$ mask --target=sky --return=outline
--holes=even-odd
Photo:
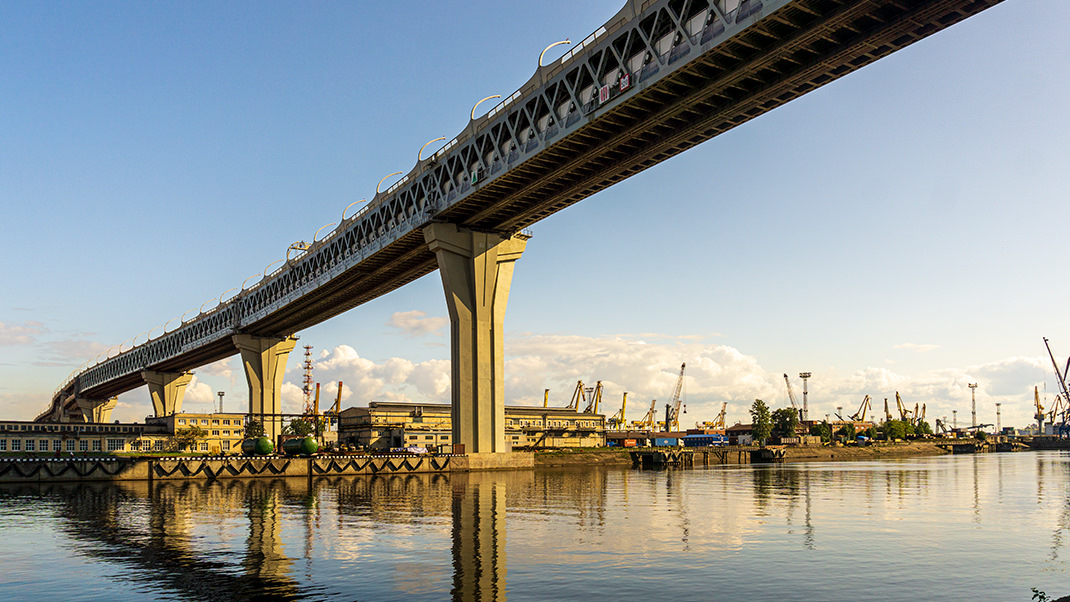
[[[627,419],[638,419],[655,399],[669,400],[681,363],[687,362],[682,425],[713,419],[726,402],[728,423],[748,422],[747,409],[756,397],[775,408],[788,406],[784,372],[801,397],[800,371],[809,371],[810,417],[854,412],[868,394],[879,412],[898,390],[907,405],[926,404],[928,418],[958,415],[958,425],[970,424],[970,383],[976,383],[978,422],[994,423],[999,402],[1003,427],[1029,424],[1035,385],[1049,403],[1058,389],[1042,338],[1047,336],[1061,362],[1070,354],[1070,329],[1061,312],[1070,287],[1062,273],[1061,225],[1070,219],[1066,97],[1070,97],[1070,2],[1009,0],[684,153],[538,223],[515,272],[506,320],[506,402],[540,406],[547,387],[553,405],[566,405],[578,380],[605,385],[603,412],[614,413],[628,390]],[[0,3],[0,282],[0,406],[3,418],[28,420],[47,407],[52,392],[79,364],[213,300],[283,257],[290,242],[310,239],[354,201],[372,196],[382,176],[411,169],[424,142],[462,131],[475,101],[492,94],[510,95],[533,75],[541,49],[562,39],[582,40],[617,12],[620,0],[452,3],[399,0],[392,2]],[[449,402],[449,326],[440,277],[437,272],[297,335],[312,348],[315,378],[331,401],[341,380],[343,408],[378,400]],[[234,357],[196,369],[183,409],[205,412],[223,391],[227,411],[246,411],[249,391]],[[113,419],[140,421],[153,410],[145,387],[121,395]],[[301,411],[301,347],[289,357],[283,411]]]

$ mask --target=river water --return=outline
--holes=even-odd
[[[67,484],[0,487],[0,600],[237,600],[253,598],[327,600],[806,600],[1031,600],[1033,586],[1056,598],[1070,593],[1070,453],[1022,452],[855,462],[817,462],[649,471],[618,468],[554,469],[501,473],[322,478],[309,483],[308,479],[198,481],[126,484]]]

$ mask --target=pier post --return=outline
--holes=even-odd
[[[142,370],[142,377],[148,386],[156,417],[166,416],[180,412],[185,391],[193,376],[193,372],[160,372],[149,370]]]
[[[96,399],[76,398],[76,404],[83,414],[85,423],[105,423],[110,422],[111,414],[117,404],[117,397],[112,397],[107,399]]]
[[[281,389],[288,355],[296,345],[296,337],[278,338],[239,334],[231,337],[240,352],[249,390],[249,413],[256,419],[260,421],[264,428],[264,434],[275,444],[282,430],[281,411]]]
[[[520,234],[507,238],[501,234],[471,231],[452,224],[436,223],[424,228],[425,240],[437,258],[449,311],[451,327],[452,440],[454,444],[463,444],[467,453],[506,452],[504,408],[504,318],[515,264],[525,249],[528,236]]]

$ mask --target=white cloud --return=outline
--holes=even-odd
[[[393,314],[387,324],[388,325],[402,330],[407,336],[414,337],[437,333],[441,329],[449,325],[449,318],[437,316],[431,317],[427,317],[426,311],[418,311],[398,312]]]
[[[36,341],[36,335],[38,335],[48,331],[41,322],[33,321],[25,321],[21,324],[0,322],[0,346],[30,345]]]

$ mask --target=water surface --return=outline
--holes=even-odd
[[[611,468],[558,469],[502,473],[321,478],[236,480],[110,484],[88,483],[0,487],[0,599],[135,600],[236,600],[253,598],[327,600],[591,600],[596,597],[619,600],[1029,600],[1034,586],[1054,596],[1070,595],[1070,455],[1056,451],[855,462],[819,462],[652,471]]]

